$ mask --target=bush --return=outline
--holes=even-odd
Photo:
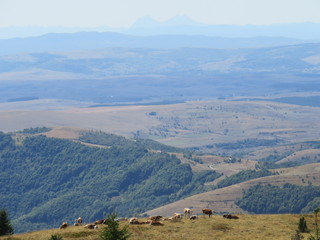
[[[63,240],[63,237],[59,235],[51,235],[51,237],[47,240]]]
[[[106,224],[107,226],[103,228],[100,234],[100,238],[103,240],[125,240],[129,238],[130,237],[130,233],[128,231],[127,227],[123,227],[122,229],[119,228],[119,224],[116,220],[117,215],[113,213],[113,214],[108,215],[107,219],[106,220]]]

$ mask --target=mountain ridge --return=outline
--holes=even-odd
[[[84,31],[94,31],[101,32],[110,31],[114,32],[144,36],[157,35],[178,35],[201,35],[221,37],[240,38],[245,38],[261,36],[272,37],[281,37],[294,38],[308,40],[313,40],[320,39],[320,23],[307,22],[289,23],[279,23],[267,25],[258,25],[248,24],[244,25],[228,24],[208,24],[195,21],[184,15],[179,15],[164,21],[157,21],[150,17],[145,16],[138,19],[129,27],[118,28],[105,26],[88,28],[74,27],[42,27],[38,26],[28,27],[10,27],[0,28],[0,39],[6,39],[18,37],[24,37],[37,36],[52,32],[59,33],[72,33]]]
[[[224,49],[229,48],[233,49],[240,48],[247,48],[270,47],[300,44],[318,42],[314,40],[301,40],[293,38],[268,36],[258,36],[242,38],[238,37],[207,36],[199,34],[195,35],[173,34],[164,34],[152,36],[139,36],[128,33],[108,32],[87,32],[83,31],[74,33],[48,33],[43,35],[23,38],[0,39],[0,43],[2,47],[0,50],[0,55],[7,55],[20,53],[43,52],[71,51],[80,50],[93,50],[107,48],[158,48],[163,49],[186,48],[209,48]]]

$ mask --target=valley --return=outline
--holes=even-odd
[[[294,231],[299,215],[311,219],[310,213],[320,204],[320,124],[319,43],[275,38],[238,39],[239,46],[229,47],[230,40],[204,37],[168,36],[141,37],[109,33],[83,33],[74,34],[50,34],[40,37],[0,41],[9,47],[0,51],[0,176],[0,201],[9,212],[17,233],[46,229],[53,229],[17,235],[17,239],[47,238],[48,234],[59,233],[54,228],[64,221],[69,221],[81,215],[89,222],[115,212],[124,217],[158,215],[169,216],[189,206],[199,217],[203,207],[214,209],[216,215],[208,221],[203,216],[196,222],[185,220],[177,224],[169,223],[162,226],[166,236],[184,239],[207,239],[203,234],[204,226],[210,226],[210,235],[220,239],[250,239],[287,239]],[[160,231],[147,226],[130,226],[134,239],[157,239]],[[71,228],[62,233],[65,239],[97,239],[97,233]],[[240,218],[238,222],[227,221],[220,216],[226,213],[238,214]],[[273,228],[277,219],[282,219],[284,231]],[[188,46],[183,46],[182,39],[190,41]],[[71,42],[83,40],[74,48]],[[152,38],[156,45],[147,45]],[[57,38],[66,40],[55,44]],[[21,48],[12,48],[17,42]],[[268,194],[273,194],[273,199],[268,199]],[[198,42],[194,47],[190,42]],[[193,232],[187,232],[193,226]],[[45,45],[38,46],[39,41]]]

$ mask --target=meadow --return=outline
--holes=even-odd
[[[314,233],[315,228],[313,215],[294,215],[290,214],[276,215],[255,215],[239,214],[239,219],[226,219],[219,215],[215,215],[210,218],[201,216],[196,220],[183,219],[181,222],[175,222],[163,221],[164,226],[136,225],[129,225],[127,221],[120,222],[120,227],[127,226],[131,235],[130,240],[160,240],[167,239],[184,240],[188,239],[193,240],[203,240],[210,239],[229,240],[233,239],[242,240],[254,239],[265,240],[288,240],[294,235],[298,226],[299,218],[303,216],[306,219],[308,228]],[[98,240],[102,226],[100,224],[100,228],[91,230],[80,226],[76,227],[72,226],[65,229],[51,229],[21,234],[13,235],[9,237],[0,237],[0,240],[45,240],[49,239],[51,235],[61,235],[64,240]],[[311,233],[303,233],[302,235],[307,239]]]

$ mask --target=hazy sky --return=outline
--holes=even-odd
[[[145,16],[150,16],[159,21],[164,21],[178,15],[185,15],[196,21],[211,24],[267,24],[293,22],[320,22],[320,0],[0,0],[0,27],[15,26],[56,26],[79,27],[97,27],[101,26],[124,27],[128,27],[134,23],[138,18]]]

